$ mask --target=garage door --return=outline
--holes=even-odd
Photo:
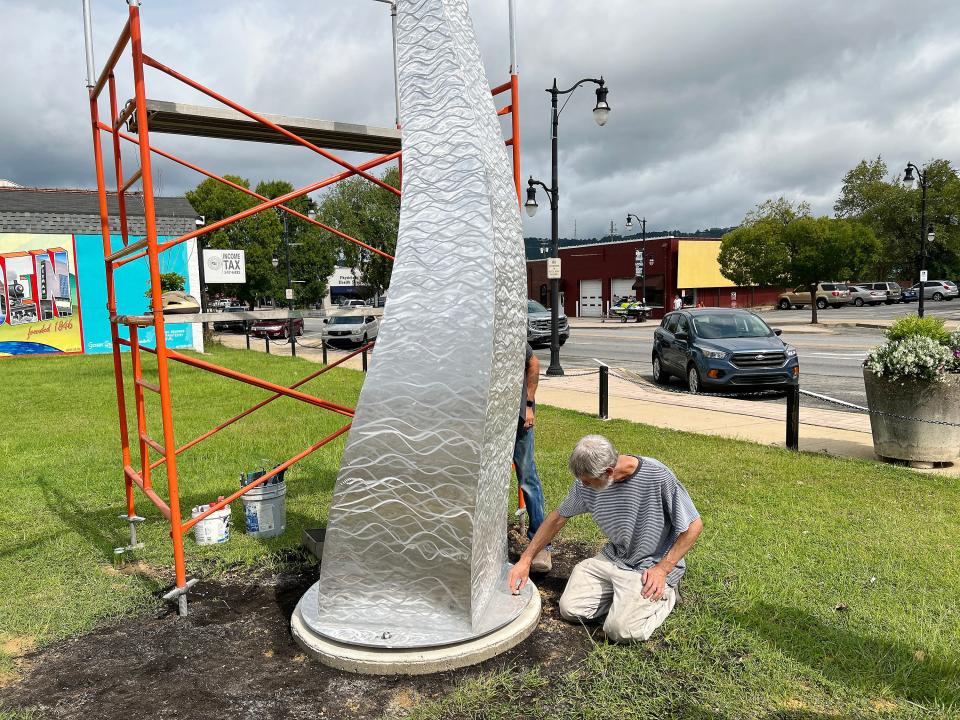
[[[595,280],[580,280],[580,316],[585,317],[602,317],[602,282],[599,278]]]
[[[631,301],[637,299],[637,292],[633,290],[633,286],[636,281],[636,278],[615,278],[611,280],[611,302],[616,298],[629,298]]]

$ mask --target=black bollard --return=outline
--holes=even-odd
[[[786,411],[786,447],[791,450],[796,451],[799,449],[799,419],[800,391],[799,384],[788,387]]]
[[[608,419],[609,415],[608,409],[609,391],[609,368],[606,364],[601,364],[599,370],[599,412],[598,414],[600,419]]]

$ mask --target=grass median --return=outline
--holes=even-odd
[[[682,603],[650,642],[633,646],[597,645],[587,659],[560,675],[546,676],[533,667],[506,666],[471,676],[440,702],[417,707],[414,717],[694,717],[698,718],[955,717],[960,713],[960,572],[956,562],[960,541],[958,481],[872,463],[836,459],[618,421],[602,422],[583,414],[543,407],[538,419],[537,456],[549,508],[555,507],[570,486],[565,460],[576,438],[593,431],[606,433],[622,451],[657,457],[675,470],[704,516],[705,531],[690,556]],[[12,672],[11,657],[24,649],[156,606],[156,590],[171,581],[172,558],[166,523],[141,494],[136,502],[146,549],[119,564],[112,549],[125,543],[124,504],[111,359],[97,356],[7,360],[0,364],[0,415],[9,421],[0,438],[0,481],[5,492],[0,508],[0,672]],[[343,424],[344,418],[282,398],[183,454],[179,460],[183,512],[237,488],[239,472],[285,459]],[[324,523],[344,442],[341,438],[288,471],[287,531],[283,537],[258,542],[237,531],[225,545],[201,547],[187,539],[188,571],[197,576],[283,563],[299,542],[301,528]],[[266,397],[263,391],[177,365],[172,372],[178,442],[183,442]],[[306,361],[216,347],[213,361],[288,385],[318,367]],[[355,371],[333,370],[304,389],[340,404],[354,404],[363,376]],[[600,543],[601,537],[588,517],[567,524],[561,538]],[[159,401],[147,392],[149,434],[159,439]],[[154,477],[159,493],[166,496],[163,472]],[[241,526],[240,503],[234,503],[234,526]]]

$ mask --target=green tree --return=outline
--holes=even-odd
[[[205,248],[240,249],[245,250],[246,284],[225,284],[220,287],[223,293],[237,298],[253,307],[257,297],[282,297],[285,281],[279,284],[276,270],[272,266],[271,260],[281,240],[282,227],[273,210],[266,210],[207,234],[204,239]],[[202,181],[193,191],[186,192],[186,197],[196,211],[204,216],[208,224],[215,222],[257,205],[260,201],[253,197],[212,179]],[[229,175],[225,178],[243,187],[250,188],[249,180]]]
[[[176,272],[169,272],[160,274],[161,293],[165,293],[171,291],[184,291],[186,280],[183,275]],[[148,287],[144,294],[147,299],[152,299],[152,290]]]
[[[840,195],[833,207],[837,217],[855,220],[871,228],[881,243],[881,252],[872,270],[879,278],[917,280],[919,271],[921,189],[906,189],[900,179],[901,173],[891,174],[879,155],[874,161],[862,161],[845,175]],[[960,215],[960,177],[948,160],[932,160],[926,167],[928,187],[927,191],[926,220],[935,227],[936,240],[928,249],[927,268],[933,277],[953,277],[960,272],[960,226],[956,223]]]
[[[872,230],[862,224],[847,220],[811,216],[807,204],[793,205],[784,199],[766,202],[747,213],[743,225],[723,236],[719,258],[722,273],[739,285],[774,285],[809,286],[811,294],[812,323],[817,323],[817,309],[815,299],[816,285],[821,281],[847,279],[858,276],[876,261],[881,246]]]
[[[293,215],[287,214],[286,227],[289,234],[291,275],[295,282],[294,287],[295,303],[302,306],[322,301],[326,294],[328,277],[333,273],[340,244],[330,240],[330,234],[314,225]],[[270,198],[275,198],[293,191],[294,187],[288,181],[274,180],[259,183],[255,192]],[[276,251],[279,263],[275,272],[275,281],[280,289],[276,297],[285,297],[284,290],[287,282],[285,249],[281,232],[281,241]],[[308,196],[300,196],[284,204],[305,215],[316,208],[314,203]],[[284,224],[280,220],[281,230]]]
[[[352,178],[336,184],[320,201],[318,209],[318,219],[339,231],[391,255],[395,254],[399,219],[400,197],[362,178]],[[381,294],[389,287],[393,261],[328,232],[327,237],[335,240],[339,248],[339,258],[343,265],[359,270],[363,277],[364,283],[374,291]],[[387,170],[380,178],[389,185],[399,188],[400,178],[398,168],[394,167]]]

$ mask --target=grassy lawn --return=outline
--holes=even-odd
[[[589,432],[605,432],[622,450],[657,457],[676,470],[703,515],[706,528],[689,559],[683,602],[649,643],[627,647],[598,645],[588,658],[559,678],[545,678],[534,668],[510,667],[472,677],[438,705],[419,706],[414,717],[793,718],[859,717],[950,718],[960,717],[960,519],[960,482],[866,462],[845,461],[617,421],[603,423],[578,413],[542,408],[536,452],[549,507],[555,507],[567,490],[566,455],[576,438]],[[0,438],[0,481],[7,495],[0,507],[0,672],[9,671],[16,649],[89,629],[97,623],[152,607],[156,589],[170,581],[171,549],[159,512],[138,495],[138,512],[149,519],[140,529],[147,546],[133,562],[117,565],[112,548],[125,543],[125,527],[116,516],[124,510],[110,357],[11,359],[0,365],[0,415],[9,421]],[[236,489],[238,472],[288,457],[342,424],[342,417],[280,399],[180,457],[183,509]],[[297,547],[302,527],[324,522],[343,445],[340,439],[288,472],[288,532],[281,538],[258,542],[239,532],[224,546],[200,547],[187,540],[188,571],[203,576],[239,566],[282,563],[285,549]],[[178,441],[183,442],[264,397],[261,391],[184,367],[173,367]],[[217,348],[216,362],[283,383],[292,382],[317,367],[304,361]],[[353,404],[363,375],[335,370],[305,388],[337,403]],[[589,518],[576,518],[565,527],[564,538],[601,541]],[[160,438],[158,403],[152,398],[151,435]],[[239,503],[234,503],[234,526],[242,524]],[[154,482],[165,496],[162,472]]]

